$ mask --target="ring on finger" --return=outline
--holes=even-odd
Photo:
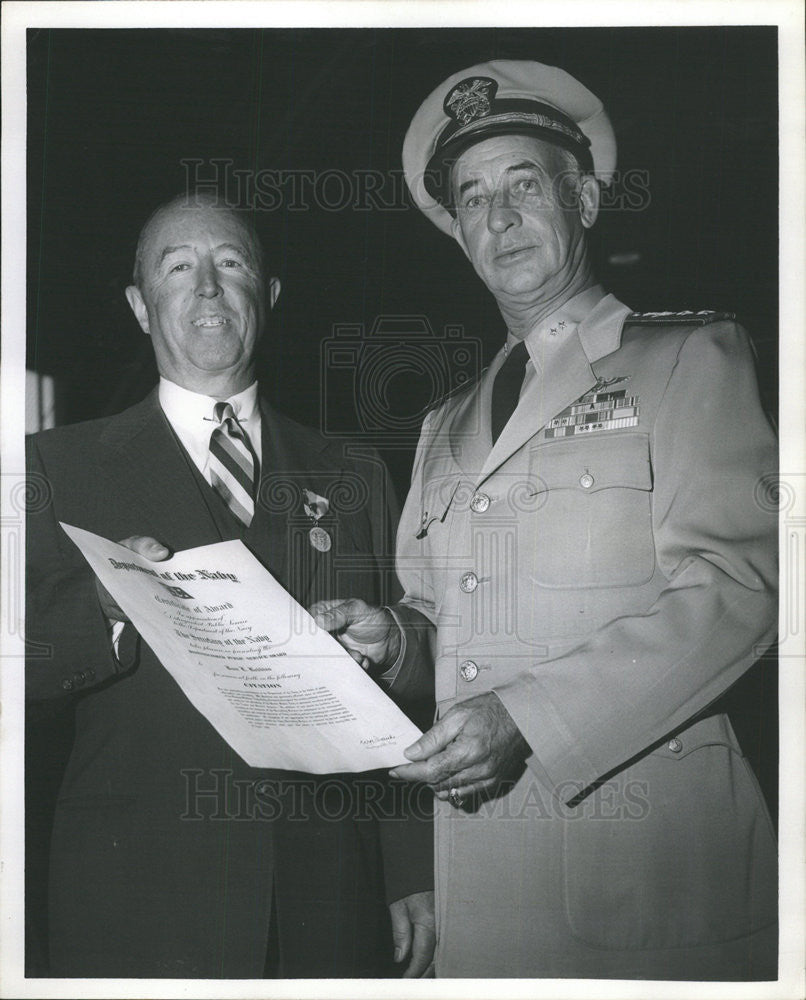
[[[459,793],[457,789],[453,788],[449,792],[449,799],[451,803],[454,807],[459,808],[462,806],[463,800]]]

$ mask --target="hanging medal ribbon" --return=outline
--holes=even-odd
[[[329,511],[329,503],[326,498],[320,496],[307,489],[303,489],[303,494],[305,499],[303,504],[306,515],[313,521],[313,526],[309,531],[308,535],[310,543],[315,550],[322,552],[328,552],[332,546],[332,539],[328,531],[319,525],[319,520]]]

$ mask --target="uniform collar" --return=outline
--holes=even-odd
[[[554,354],[554,349],[575,332],[589,361],[593,362],[615,351],[620,344],[622,327],[631,310],[597,284],[586,289],[569,299],[555,311],[539,321],[524,338],[530,358],[536,370],[541,371],[545,370],[546,359]],[[507,352],[517,342],[517,338],[508,332],[506,346]]]

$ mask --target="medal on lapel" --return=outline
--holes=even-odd
[[[308,533],[309,541],[313,548],[320,552],[328,552],[332,546],[332,539],[328,531],[319,525],[318,521],[326,514],[329,508],[329,503],[326,498],[320,496],[307,489],[303,489],[304,499],[304,510],[308,517],[314,522]]]

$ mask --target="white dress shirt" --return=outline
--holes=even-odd
[[[211,483],[209,464],[209,448],[210,436],[218,424],[214,416],[216,398],[190,391],[161,376],[158,392],[160,406],[183,446],[207,482]],[[227,399],[231,405],[240,425],[246,433],[259,464],[262,460],[261,437],[261,421],[256,381],[247,388]]]

